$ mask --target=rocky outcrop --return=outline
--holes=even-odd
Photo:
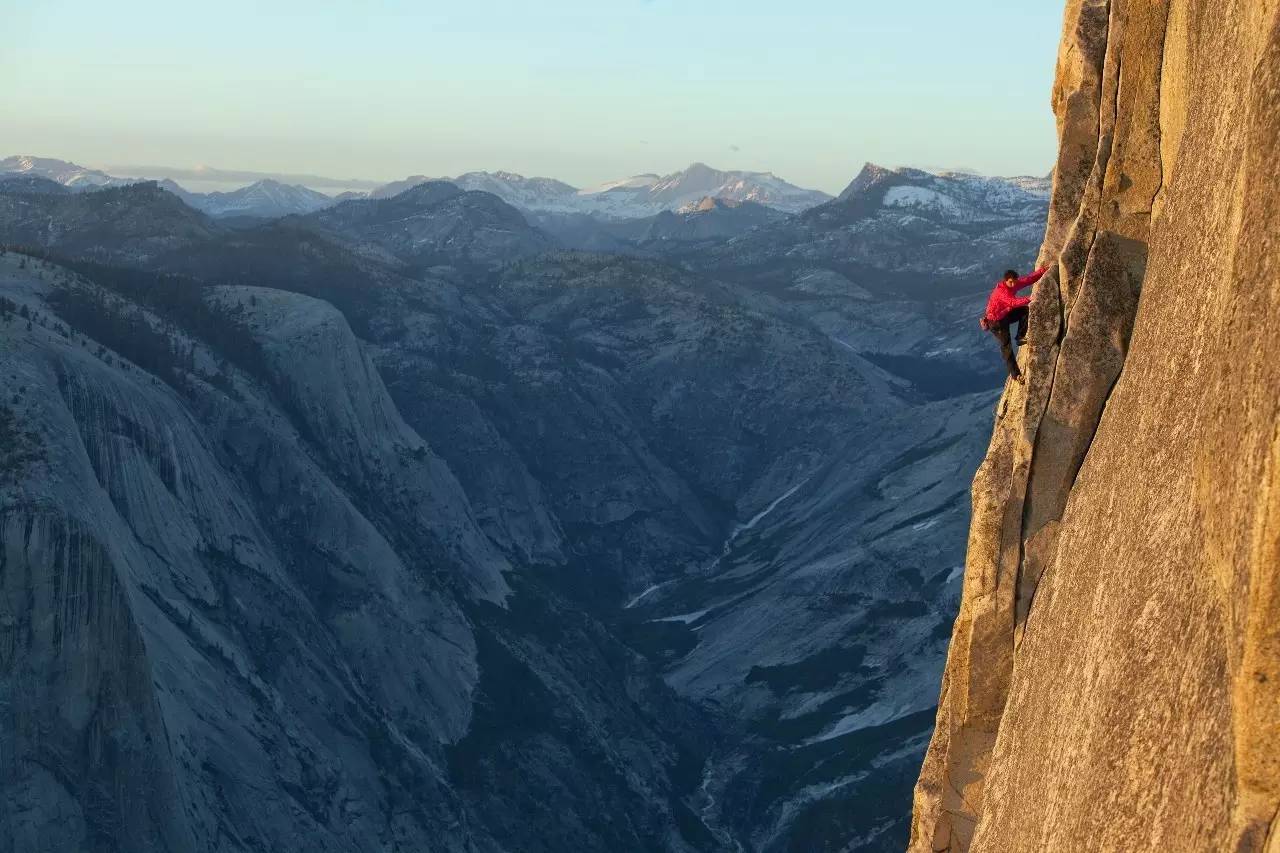
[[[1280,17],[1274,2],[1069,2],[1053,100],[1062,140],[1042,258],[1052,266],[1034,297],[1025,386],[1011,385],[999,406],[992,443],[972,485],[973,513],[961,610],[955,624],[934,736],[917,785],[911,850],[1273,850],[1280,786],[1280,407],[1280,363],[1268,349],[1280,328],[1280,256],[1274,238],[1280,231]]]

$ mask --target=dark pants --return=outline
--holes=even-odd
[[[1028,309],[1025,305],[1011,311],[990,330],[999,342],[1001,352],[1011,377],[1017,378],[1020,374],[1016,359],[1010,334],[1010,326],[1016,322],[1017,326],[1016,338],[1020,341],[1025,337],[1028,318]]]

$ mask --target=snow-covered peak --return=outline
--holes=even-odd
[[[496,172],[469,172],[448,180],[464,190],[489,192],[518,207],[529,210],[555,209],[564,205],[566,199],[574,197],[578,191],[575,187],[555,179],[543,177],[527,177],[513,172],[500,171]]]
[[[213,216],[251,216],[272,218],[294,214],[310,213],[332,205],[335,201],[329,196],[299,185],[285,184],[272,179],[263,179],[242,188],[228,192],[218,192],[201,195],[191,194],[187,202]]]
[[[677,211],[689,205],[697,205],[707,198],[725,199],[737,202],[749,201],[787,212],[797,212],[821,203],[831,198],[824,193],[795,186],[769,172],[721,171],[701,163],[695,163],[682,171],[663,176],[653,173],[643,173],[582,189],[552,178],[526,176],[509,171],[469,172],[446,180],[465,190],[492,193],[517,208],[534,213],[580,213],[615,220],[649,217],[665,211]],[[387,198],[429,180],[426,176],[418,175],[388,184],[369,193],[371,198]]]
[[[703,163],[694,163],[684,170],[666,175],[644,174],[606,183],[579,193],[582,211],[613,219],[652,216],[665,210],[678,211],[699,205],[706,199],[720,199],[736,202],[752,202],[786,212],[798,212],[830,200],[828,194],[795,186],[769,172],[725,171],[715,169]]]
[[[116,178],[98,170],[90,169],[67,161],[30,155],[15,155],[0,160],[0,173],[22,174],[46,178],[73,189],[90,189],[109,186],[117,186],[137,183],[136,179],[128,179]]]
[[[868,163],[837,200],[813,213],[822,218],[832,215],[868,216],[885,209],[952,223],[983,222],[1024,219],[1047,205],[1052,183],[1048,178],[1026,177],[989,177],[966,171],[950,170],[936,173],[914,168],[888,168]]]
[[[787,212],[798,212],[826,201],[831,197],[819,191],[805,189],[789,183],[770,172],[726,171],[718,170],[701,163],[694,163],[683,171],[664,176],[649,188],[647,201],[669,207],[679,207],[706,197],[721,198],[737,201],[750,201]]]
[[[264,179],[232,191],[205,193],[190,192],[169,178],[156,182],[157,186],[175,195],[189,206],[215,217],[241,216],[260,218],[277,218],[290,215],[311,213],[337,203],[336,199],[303,186],[284,183],[273,179]]]

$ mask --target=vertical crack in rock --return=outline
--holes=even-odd
[[[187,849],[193,841],[182,828],[175,780],[153,744],[168,742],[146,664],[146,649],[113,558],[80,524],[37,509],[0,514],[0,679],[7,689],[0,693],[0,709],[5,721],[0,757],[6,777],[15,781],[3,813],[6,835],[22,846],[70,846],[76,837],[94,838],[104,849]],[[40,805],[66,817],[62,825],[32,826],[15,818]]]
[[[916,788],[913,851],[1065,849],[1273,849],[1280,784],[1280,509],[1277,504],[1280,370],[1267,346],[1280,330],[1280,205],[1280,78],[1276,4],[1236,0],[1220,8],[1192,0],[1091,2],[1069,1],[1053,99],[1061,144],[1041,261],[1056,267],[1041,282],[1033,304],[1026,387],[1010,386],[973,489],[973,515],[962,604],[953,633],[934,735]]]

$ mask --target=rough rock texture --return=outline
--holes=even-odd
[[[698,825],[679,798],[694,785],[700,758],[681,741],[699,736],[698,721],[657,678],[583,613],[568,611],[533,578],[518,579],[482,531],[449,467],[400,416],[363,345],[332,305],[302,294],[243,287],[208,288],[201,293],[222,324],[189,326],[226,333],[217,352],[146,308],[50,265],[10,253],[0,257],[0,371],[6,392],[0,403],[0,851],[527,850],[518,834],[537,824],[532,837],[554,849],[692,849],[682,835]],[[495,767],[538,781],[516,803]],[[142,345],[153,336],[168,341],[168,364]],[[93,300],[91,313],[73,311],[75,295]]]
[[[1280,204],[1280,16],[1275,2],[1153,2],[1074,0],[1068,4],[1053,100],[1062,141],[1042,259],[1057,265],[1036,290],[1025,386],[1010,386],[999,407],[992,444],[972,486],[973,514],[961,610],[954,629],[935,732],[916,789],[912,850],[1280,850],[1275,824],[1280,792],[1280,364],[1270,347],[1280,328]]]

